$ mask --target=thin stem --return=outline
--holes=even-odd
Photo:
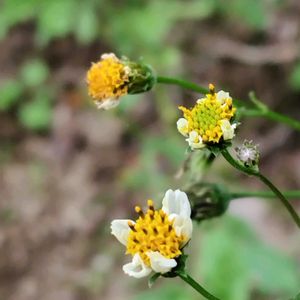
[[[261,180],[264,184],[270,188],[273,192],[281,201],[281,202],[285,207],[288,211],[299,228],[300,228],[300,219],[297,213],[289,202],[285,197],[276,187],[270,180],[263,175],[257,170],[252,169],[248,168],[241,164],[233,158],[226,148],[221,150],[221,152],[223,156],[232,166],[246,174],[255,176]]]
[[[300,122],[294,119],[271,110],[268,107],[266,111],[255,109],[250,109],[248,104],[244,101],[238,99],[234,99],[234,103],[238,106],[244,108],[240,110],[240,116],[255,117],[264,117],[270,120],[284,124],[296,130],[300,131]],[[209,90],[199,85],[185,80],[169,77],[161,76],[157,76],[157,83],[176,85],[202,94],[208,94]]]
[[[186,89],[192,90],[196,92],[198,92],[202,94],[206,94],[209,93],[209,90],[197,84],[184,80],[176,78],[166,77],[162,76],[158,76],[157,79],[157,83],[169,84],[174,85],[180,86]]]
[[[216,297],[211,294],[198,283],[191,277],[188,274],[184,273],[179,273],[178,276],[192,287],[197,291],[204,297],[207,299],[212,300],[220,300],[220,299]]]
[[[273,198],[278,197],[271,191],[256,191],[252,192],[248,191],[242,191],[240,192],[232,192],[230,193],[232,197],[232,198],[236,199],[237,198],[255,197],[268,198]],[[300,199],[300,190],[294,190],[290,191],[285,191],[281,193],[287,198],[292,199]]]
[[[241,115],[243,116],[250,117],[265,117],[273,121],[285,124],[294,129],[300,131],[300,122],[287,116],[281,114],[273,111],[269,109],[266,111],[262,111],[255,109],[245,109],[241,111]]]

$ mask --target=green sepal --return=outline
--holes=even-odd
[[[127,85],[128,89],[128,94],[137,94],[146,92],[152,89],[154,85],[155,85],[157,81],[157,77],[153,69],[150,65],[143,63],[142,61],[138,62],[131,61],[127,58],[126,57],[122,57],[122,61],[126,66],[130,68],[129,81]]]
[[[232,144],[231,141],[224,141],[224,140],[219,143],[217,144],[209,144],[207,145],[207,149],[217,157],[223,149],[230,147],[231,147]]]
[[[185,271],[186,261],[188,257],[188,255],[183,254],[176,259],[177,265],[171,271],[164,274],[160,274],[164,277],[168,278],[172,278],[176,277],[180,274],[185,274]]]
[[[148,280],[148,287],[151,288],[155,282],[161,275],[161,273],[154,273]]]
[[[191,203],[192,211],[191,218],[196,221],[200,222],[204,220],[209,219],[223,215],[227,210],[231,199],[231,195],[224,186],[212,183],[207,183],[199,182],[190,186],[184,190],[188,196]]]

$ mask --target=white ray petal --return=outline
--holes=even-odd
[[[120,242],[124,245],[126,246],[127,244],[128,237],[130,230],[130,226],[129,228],[128,222],[130,222],[134,223],[133,221],[126,219],[121,219],[123,220],[118,219],[117,220],[113,220],[111,223],[111,234],[115,236],[118,240]]]
[[[162,209],[165,213],[169,215],[174,214],[187,218],[190,218],[191,213],[191,209],[189,201],[187,196],[186,193],[178,189],[174,191],[170,189],[165,193],[165,195],[162,202]]]
[[[146,253],[150,259],[151,268],[156,272],[158,273],[162,273],[163,274],[168,272],[177,265],[177,263],[175,259],[171,259],[164,257],[161,253],[157,251],[153,252],[154,251],[150,251]]]
[[[129,263],[124,265],[123,267],[123,271],[128,275],[136,278],[140,278],[148,276],[151,273],[152,269],[146,266],[142,260],[139,254],[135,254],[133,257],[132,262]]]

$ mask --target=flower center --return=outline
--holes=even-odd
[[[89,95],[93,98],[98,101],[102,101],[109,98],[117,98],[127,94],[127,82],[129,81],[125,66],[115,57],[107,57],[109,58],[101,59],[98,63],[93,63],[90,69],[87,74],[87,79],[89,90]]]
[[[230,98],[224,99],[221,101],[217,99],[217,94],[212,90],[210,94],[207,94],[205,98],[200,99],[197,103],[192,109],[188,109],[182,106],[178,107],[183,113],[185,118],[188,122],[188,132],[195,131],[199,134],[204,142],[211,142],[218,143],[223,134],[221,126],[223,120],[229,120],[233,117],[236,110],[232,105],[232,99]]]
[[[153,201],[148,199],[148,209],[146,215],[138,205],[135,209],[140,216],[135,223],[129,222],[131,230],[129,234],[126,253],[133,255],[138,253],[146,265],[150,266],[150,260],[147,254],[150,251],[157,251],[165,257],[168,258],[173,258],[181,255],[180,246],[184,240],[184,236],[177,236],[173,225],[173,221],[169,221],[168,216],[162,209],[158,210],[154,210]]]

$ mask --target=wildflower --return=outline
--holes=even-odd
[[[192,232],[191,209],[189,201],[186,194],[179,190],[168,190],[165,195],[162,201],[162,209],[155,210],[152,200],[148,200],[148,208],[145,213],[138,205],[135,209],[139,216],[135,222],[130,220],[114,220],[111,224],[111,232],[122,244],[126,246],[126,254],[132,255],[132,262],[128,263],[123,266],[123,271],[127,274],[136,278],[140,278],[149,275],[152,271],[163,274],[168,272],[177,265],[176,259],[183,254],[182,250],[190,239]]]
[[[194,107],[190,109],[180,106],[179,108],[183,113],[184,117],[179,119],[177,122],[178,131],[187,138],[186,140],[192,149],[200,149],[210,145],[218,144],[223,141],[230,140],[235,136],[234,132],[236,128],[237,124],[232,121],[235,114],[236,110],[232,103],[232,99],[228,93],[223,91],[215,92],[214,86],[210,83],[209,87],[210,91],[204,98],[198,99]]]
[[[113,53],[103,54],[98,62],[92,64],[91,68],[88,70],[87,75],[88,93],[93,99],[98,108],[110,109],[118,105],[122,96],[129,94],[136,94],[150,90],[156,81],[155,77],[152,70],[149,66],[139,62],[133,62],[124,57],[120,59]]]
[[[242,146],[238,147],[235,148],[236,153],[239,160],[241,162],[246,166],[252,167],[257,165],[259,160],[259,155],[258,146],[253,144],[253,141],[251,141],[245,140]]]

